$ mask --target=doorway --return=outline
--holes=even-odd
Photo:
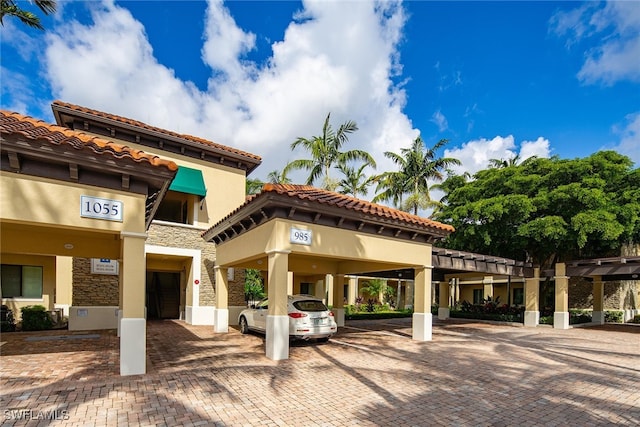
[[[180,292],[181,288],[180,284],[180,272],[159,272],[147,271],[146,278],[146,297],[147,319],[176,319],[180,318]]]

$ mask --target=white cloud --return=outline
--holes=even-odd
[[[540,137],[535,141],[522,141],[518,152],[513,135],[506,136],[508,137],[497,136],[490,140],[483,138],[466,142],[460,148],[446,149],[444,155],[448,157],[456,158],[462,162],[462,166],[456,166],[452,168],[456,174],[463,174],[467,171],[471,176],[480,170],[488,168],[492,159],[509,159],[519,155],[522,161],[532,156],[545,157],[549,157],[550,149],[550,145],[548,140]]]
[[[432,117],[430,121],[434,123],[438,126],[439,131],[442,132],[448,129],[448,122],[446,118],[441,112],[442,111],[438,110],[432,115]]]
[[[550,30],[561,36],[567,36],[567,45],[571,47],[584,39],[597,38],[597,45],[585,52],[585,61],[577,76],[583,83],[590,84],[600,82],[606,85],[612,85],[621,80],[640,81],[640,23],[640,8],[635,1],[609,1],[602,7],[596,3],[586,3],[575,9],[565,12],[558,12],[550,19]]]
[[[206,90],[200,90],[190,82],[179,80],[173,71],[157,61],[142,24],[126,9],[109,1],[92,5],[93,24],[85,25],[72,21],[55,28],[48,36],[46,53],[48,76],[54,96],[65,101],[140,120],[155,126],[195,135],[261,155],[264,163],[252,176],[264,179],[270,171],[282,168],[289,161],[307,154],[290,152],[290,145],[298,136],[309,137],[319,134],[327,113],[331,111],[331,123],[336,127],[348,119],[356,121],[360,129],[350,137],[350,147],[368,151],[380,163],[379,170],[391,169],[392,165],[382,154],[386,151],[399,152],[400,148],[408,146],[418,133],[403,112],[406,96],[401,86],[394,85],[391,79],[401,71],[397,50],[406,17],[400,2],[324,2],[304,1],[300,15],[290,23],[281,40],[272,43],[273,55],[262,67],[245,59],[245,54],[255,47],[255,36],[247,29],[240,28],[223,4],[216,0],[211,0],[207,10],[202,55],[203,61],[213,69]]]
[[[637,168],[640,164],[640,111],[625,116],[626,122],[622,127],[615,127],[614,132],[620,135],[620,140],[618,144],[613,147],[614,150],[629,157],[635,164]]]

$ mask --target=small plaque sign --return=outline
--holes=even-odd
[[[290,243],[306,245],[312,245],[312,231],[310,230],[297,229],[292,227],[290,231]]]
[[[104,259],[100,259],[92,258],[91,261],[91,274],[110,275],[119,275],[119,264],[117,260]]]
[[[105,220],[118,221],[122,222],[123,218],[123,201],[86,196],[82,195],[81,198],[81,217],[102,219]]]

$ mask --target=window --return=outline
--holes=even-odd
[[[483,290],[484,289],[474,289],[473,292],[473,304],[482,304],[484,299]]]
[[[171,222],[186,224],[192,224],[193,222],[190,217],[193,215],[193,196],[188,194],[171,191],[168,191],[158,208],[153,219]]]
[[[1,289],[3,298],[26,298],[41,299],[43,287],[43,268],[40,266],[30,266],[3,264],[1,266]]]
[[[300,294],[313,295],[313,283],[301,283],[300,286]]]
[[[518,305],[523,305],[524,301],[524,292],[523,288],[517,288],[513,289],[513,304]]]

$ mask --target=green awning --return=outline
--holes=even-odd
[[[174,179],[169,188],[169,190],[196,195],[203,197],[206,195],[206,189],[202,173],[200,170],[180,166]]]

